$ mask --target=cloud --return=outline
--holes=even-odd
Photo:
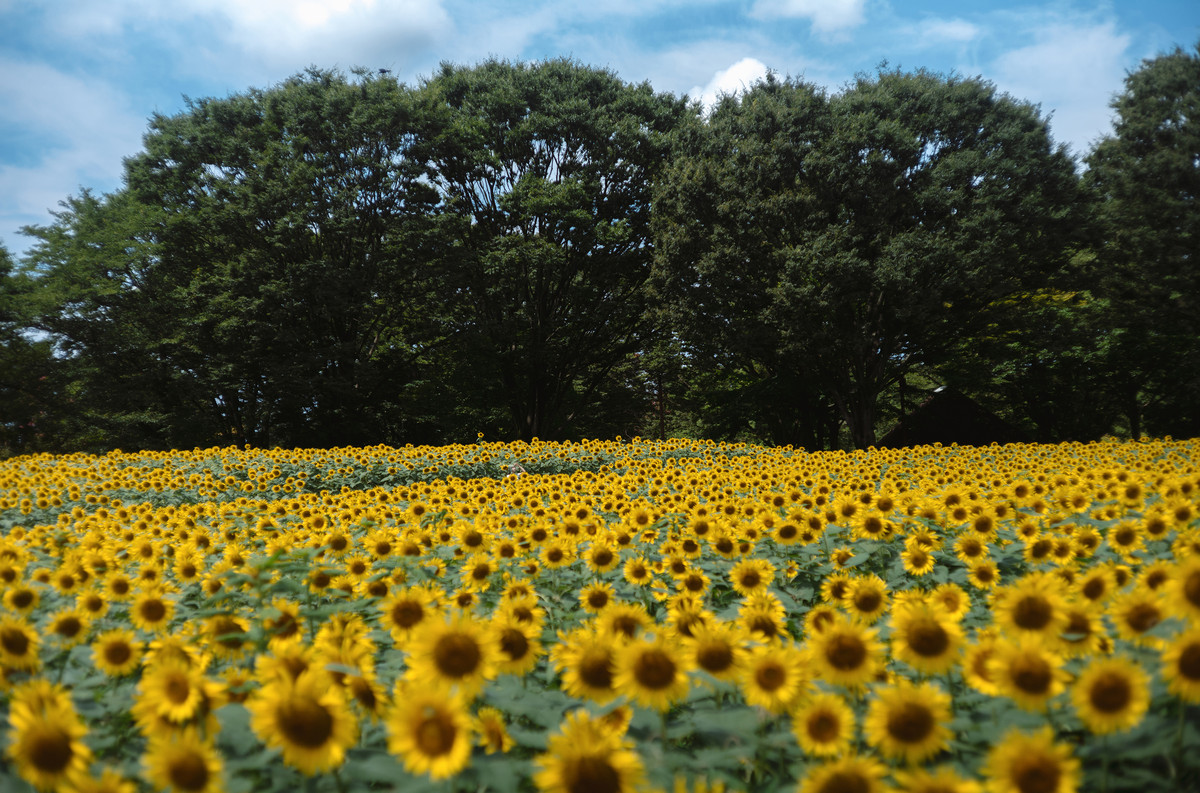
[[[17,254],[29,242],[15,234],[18,227],[52,222],[48,212],[69,195],[80,193],[81,186],[92,186],[103,192],[119,187],[123,172],[122,158],[139,152],[147,120],[131,109],[128,98],[101,80],[67,74],[46,65],[0,58],[0,72],[6,75],[0,83],[0,104],[10,119],[20,119],[0,127],[0,135],[7,139],[0,157],[0,233],[11,251]]]
[[[996,58],[989,72],[999,89],[1042,106],[1043,113],[1052,113],[1051,126],[1055,139],[1069,145],[1076,155],[1084,154],[1099,135],[1110,129],[1112,113],[1107,103],[1122,87],[1125,75],[1126,52],[1131,42],[1130,35],[1117,33],[1113,22],[1083,25],[1054,22],[1034,31],[1035,43],[1005,52]]]
[[[929,19],[922,22],[917,29],[918,40],[924,46],[931,46],[948,43],[965,43],[976,39],[980,34],[980,28],[974,24],[961,19]]]
[[[755,58],[745,57],[725,69],[716,72],[704,87],[695,86],[688,94],[691,99],[700,101],[703,107],[712,108],[721,96],[747,90],[756,82],[766,77],[769,70],[767,66]]]
[[[864,8],[866,0],[757,0],[751,11],[751,16],[764,19],[777,18],[792,18],[809,19],[815,32],[826,34],[844,31],[862,24],[865,20]]]

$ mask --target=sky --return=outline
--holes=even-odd
[[[623,80],[710,103],[718,94],[738,92],[770,72],[816,83],[835,93],[859,74],[873,74],[879,66],[985,78],[1006,94],[1037,104],[1050,119],[1052,136],[1080,157],[1112,130],[1110,102],[1142,60],[1180,47],[1192,51],[1200,39],[1200,4],[1193,0],[1067,0],[1045,3],[981,0],[376,0],[0,0],[0,242],[17,258],[32,244],[20,227],[51,224],[59,202],[88,188],[98,195],[121,189],[124,158],[139,153],[150,116],[183,112],[186,98],[222,97],[276,84],[310,67],[388,69],[399,81],[416,86],[444,61],[468,66],[492,57],[526,62],[561,57],[613,71]]]

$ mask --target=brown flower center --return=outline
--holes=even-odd
[[[907,702],[888,713],[886,724],[889,735],[896,740],[902,743],[918,743],[926,739],[934,729],[936,722],[932,713],[927,707],[915,702]]]
[[[281,703],[277,711],[278,724],[281,731],[290,742],[308,749],[314,749],[324,746],[333,734],[333,718],[325,707],[309,697],[301,696]]]
[[[168,774],[173,786],[181,790],[190,791],[202,791],[209,783],[209,770],[204,758],[194,753],[189,753],[172,760],[169,766]]]
[[[434,649],[434,660],[439,670],[449,678],[462,678],[468,676],[477,670],[482,660],[481,649],[473,637],[452,632],[438,640]]]
[[[1128,707],[1132,700],[1133,693],[1128,679],[1124,676],[1114,673],[1107,673],[1094,681],[1089,691],[1089,700],[1096,709],[1104,713],[1119,713]]]
[[[831,639],[825,650],[825,656],[830,665],[840,671],[851,671],[859,669],[867,661],[867,649],[863,642],[857,637],[852,635],[839,635]]]
[[[677,672],[677,665],[665,651],[655,648],[644,651],[634,664],[634,675],[641,685],[652,690],[661,690],[676,682]]]
[[[1032,631],[1039,631],[1045,628],[1053,618],[1054,614],[1053,607],[1049,601],[1037,595],[1027,595],[1018,600],[1013,609],[1013,619],[1015,624],[1022,629]]]
[[[64,731],[56,727],[42,726],[33,736],[29,746],[29,758],[33,766],[44,773],[55,774],[63,772],[68,766],[74,756],[69,735]]]

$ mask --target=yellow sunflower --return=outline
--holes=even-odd
[[[1080,779],[1080,764],[1069,745],[1056,743],[1053,730],[1047,726],[1031,734],[1013,728],[989,753],[984,765],[984,773],[991,792],[998,793],[1076,793]]]
[[[515,745],[515,741],[508,733],[504,714],[499,709],[488,707],[480,707],[472,721],[472,726],[478,739],[479,744],[484,747],[486,754],[492,754],[498,752],[506,753]]]
[[[382,625],[388,629],[396,646],[403,646],[412,636],[414,631],[436,612],[433,594],[425,587],[408,587],[397,592],[379,602],[378,607],[382,613]]]
[[[1115,627],[1119,637],[1142,646],[1156,647],[1161,645],[1161,640],[1147,633],[1169,616],[1160,593],[1146,589],[1136,588],[1115,597],[1111,600],[1107,609],[1107,613]]]
[[[35,671],[40,664],[39,650],[40,640],[37,631],[23,619],[7,615],[0,615],[0,668],[27,671]]]
[[[137,793],[136,783],[125,778],[122,774],[111,768],[104,768],[96,775],[78,776],[72,779],[68,789],[70,793]]]
[[[40,603],[41,597],[38,588],[21,584],[5,586],[3,597],[3,603],[6,608],[24,617],[34,611]]]
[[[181,725],[199,718],[207,718],[219,703],[220,687],[205,677],[202,669],[173,658],[147,664],[138,686],[136,699],[131,711],[143,734],[153,734],[163,722],[174,725]]]
[[[674,703],[686,697],[690,688],[688,673],[691,668],[691,660],[678,644],[669,640],[666,636],[659,635],[648,638],[636,638],[618,647],[615,652],[613,685],[617,692],[625,694],[639,704],[664,712]]]
[[[441,686],[415,686],[402,681],[397,685],[393,707],[386,717],[389,752],[398,757],[411,774],[427,774],[434,780],[449,778],[463,769],[470,760],[473,733],[471,718],[464,705],[461,696]]]
[[[826,757],[840,755],[848,751],[854,737],[855,727],[854,713],[841,696],[830,692],[820,692],[802,700],[791,714],[792,729],[802,750],[811,755]]]
[[[875,629],[850,621],[839,619],[817,635],[810,637],[811,657],[819,677],[829,684],[856,689],[873,681],[884,664],[884,651]]]
[[[755,558],[744,558],[730,569],[728,574],[732,586],[741,596],[747,596],[754,592],[765,590],[774,579],[775,571],[774,565],[767,559]]]
[[[1004,633],[1015,636],[1033,635],[1048,639],[1057,639],[1066,623],[1065,611],[1067,603],[1058,581],[1049,575],[1031,573],[1002,591],[995,603],[993,621]]]
[[[279,677],[256,691],[246,701],[245,706],[251,715],[251,728],[266,745],[281,750],[283,762],[309,776],[339,767],[344,761],[346,751],[358,741],[358,726],[350,711],[342,688],[333,683],[327,674],[319,670],[308,670],[294,679]]]
[[[223,766],[219,752],[211,743],[203,740],[195,729],[159,731],[150,737],[143,759],[146,779],[158,790],[166,790],[172,793],[221,793],[224,789],[222,778]]]
[[[747,704],[759,706],[773,713],[782,713],[807,692],[811,681],[805,652],[794,645],[779,643],[772,643],[755,647],[746,658],[741,677],[741,689]]]
[[[1162,651],[1163,679],[1167,683],[1168,691],[1186,702],[1194,704],[1200,703],[1200,626],[1196,626],[1182,632],[1168,642]]]
[[[1200,557],[1194,557],[1180,562],[1165,585],[1165,596],[1169,610],[1174,614],[1186,618],[1194,624],[1200,622]]]
[[[606,793],[631,793],[641,787],[645,774],[644,765],[629,740],[617,736],[580,709],[568,714],[559,733],[550,737],[546,752],[535,759],[537,769],[532,779],[541,793],[577,793],[582,790],[602,791]]]
[[[614,688],[615,648],[612,638],[584,625],[567,635],[559,634],[558,641],[551,651],[551,659],[562,675],[562,687],[570,696],[591,700],[599,704],[607,703],[617,695]]]
[[[520,676],[526,674],[534,668],[543,653],[540,637],[540,631],[534,626],[518,622],[501,614],[492,619],[490,627],[499,651],[496,657],[496,668],[499,673]]]
[[[935,675],[946,673],[956,666],[960,658],[963,636],[961,627],[941,610],[922,603],[893,609],[891,624],[891,646],[894,657],[908,664],[922,674]]]
[[[1068,675],[1064,670],[1061,656],[1051,651],[1038,638],[1030,636],[1015,641],[1005,640],[998,642],[988,662],[988,674],[1002,695],[1009,697],[1024,710],[1044,711],[1050,699],[1062,691]]]
[[[821,765],[810,767],[799,785],[798,793],[845,793],[850,790],[856,793],[884,793],[887,789],[883,781],[888,768],[874,758],[847,754],[837,759],[828,761]]]
[[[113,629],[96,637],[92,644],[92,652],[93,662],[97,669],[112,677],[121,677],[132,673],[140,666],[142,658],[142,643],[138,641],[133,631],[126,629]]]
[[[896,770],[893,775],[898,785],[898,793],[983,793],[983,789],[979,782],[961,776],[952,767],[944,766],[931,771],[926,769]]]
[[[1092,733],[1104,734],[1129,730],[1140,722],[1150,705],[1149,676],[1130,658],[1114,657],[1095,658],[1081,673],[1071,688],[1071,697],[1079,718]]]
[[[141,630],[151,632],[165,632],[174,613],[175,603],[166,597],[164,591],[156,587],[152,587],[144,590],[135,596],[133,604],[130,608],[129,616],[135,627]]]
[[[602,581],[594,581],[581,589],[579,593],[579,602],[584,611],[590,614],[597,614],[614,601],[616,596],[612,584]]]
[[[478,692],[486,680],[494,678],[500,653],[495,636],[484,622],[462,612],[452,612],[440,618],[424,622],[414,634],[408,645],[409,679],[420,684],[457,687],[464,695],[471,696]]]
[[[692,631],[692,635],[684,640],[684,645],[690,655],[695,668],[703,671],[721,680],[733,680],[739,677],[745,662],[745,649],[746,633],[735,623],[715,620]]]
[[[652,626],[654,622],[645,607],[639,603],[615,602],[599,614],[595,621],[596,628],[601,633],[620,640],[626,640],[635,638],[644,630]]]
[[[56,701],[44,703],[44,707],[13,706],[9,715],[11,729],[6,753],[13,762],[18,775],[39,790],[54,790],[73,776],[86,773],[90,764],[91,752],[83,741],[88,730],[71,705]]]
[[[887,758],[900,759],[911,765],[920,764],[948,747],[952,733],[946,725],[951,719],[950,695],[930,683],[914,684],[903,679],[895,685],[875,688],[876,697],[872,700],[864,722],[864,729],[867,741],[874,746]]]
[[[887,610],[889,604],[887,583],[873,573],[853,579],[848,588],[847,594],[843,602],[848,612],[857,619],[867,624],[874,624]]]

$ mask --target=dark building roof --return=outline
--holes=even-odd
[[[993,443],[1008,443],[1027,442],[1031,439],[1019,428],[999,418],[962,393],[950,388],[943,387],[938,389],[914,411],[906,416],[875,445],[881,448],[892,448],[940,443],[944,445],[955,443],[960,445],[983,446]]]

